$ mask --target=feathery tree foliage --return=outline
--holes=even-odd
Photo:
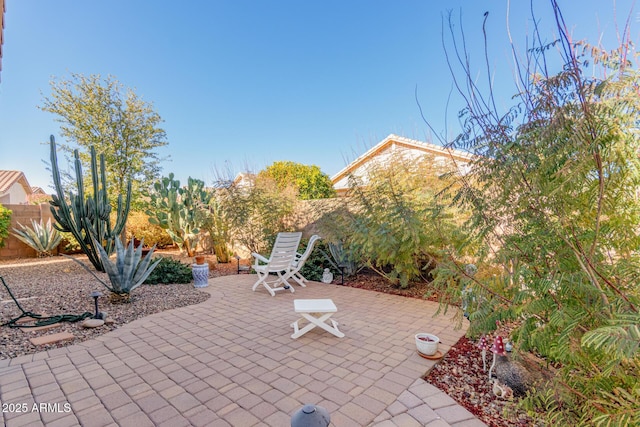
[[[290,161],[277,161],[258,173],[258,178],[270,178],[274,180],[278,189],[283,191],[292,184],[297,190],[299,199],[305,200],[314,199],[335,197],[336,193],[334,189],[330,178],[315,165],[306,165]]]
[[[640,425],[640,290],[637,282],[640,275],[640,199],[640,137],[638,125],[640,76],[632,61],[632,47],[626,31],[619,47],[610,51],[571,41],[556,1],[551,0],[560,38],[550,45],[541,45],[539,33],[532,38],[535,44],[518,70],[519,103],[503,115],[496,108],[492,92],[484,96],[467,61],[460,61],[462,72],[453,77],[467,104],[461,115],[465,130],[452,144],[478,154],[470,175],[463,180],[457,199],[474,211],[467,225],[470,234],[485,244],[480,260],[502,267],[497,277],[466,276],[460,265],[450,264],[450,270],[472,285],[475,304],[469,308],[472,332],[484,332],[494,329],[497,321],[508,320],[516,327],[512,337],[520,350],[534,351],[560,366],[550,385],[525,399],[525,406],[541,415],[552,425]],[[547,57],[554,44],[565,66],[555,74],[547,72]],[[469,58],[463,43],[457,43],[450,58]],[[451,284],[442,265],[439,280]]]
[[[465,216],[457,208],[449,206],[447,187],[454,185],[453,178],[456,174],[451,167],[437,164],[432,156],[425,155],[419,158],[408,158],[399,154],[388,162],[374,165],[367,170],[366,182],[355,176],[349,177],[348,211],[341,210],[339,215],[330,215],[331,219],[322,221],[323,235],[339,237],[350,253],[393,284],[405,288],[409,286],[410,281],[420,279],[430,281],[430,273],[444,256],[460,243],[463,238],[459,230]]]
[[[226,228],[225,234],[232,236],[233,240],[241,244],[253,252],[263,252],[268,248],[269,240],[279,232],[291,230],[290,219],[294,211],[296,200],[296,192],[292,185],[281,191],[273,179],[248,175],[246,180],[242,182],[228,182],[218,188],[217,202],[224,215],[223,223]]]
[[[81,74],[72,73],[70,78],[51,81],[51,96],[44,98],[40,109],[55,114],[59,123],[61,135],[70,143],[78,145],[62,144],[61,148],[68,153],[72,153],[74,148],[79,148],[81,161],[87,171],[90,163],[89,147],[93,146],[98,154],[104,154],[107,170],[108,186],[113,189],[111,203],[115,204],[115,196],[126,193],[128,180],[132,182],[132,205],[136,208],[141,208],[142,200],[141,196],[145,186],[159,177],[160,168],[158,155],[155,150],[167,144],[165,131],[160,127],[162,120],[151,104],[144,101],[131,89],[126,89],[113,76],[102,79],[100,75],[85,76]]]

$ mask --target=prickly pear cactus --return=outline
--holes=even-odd
[[[180,187],[180,181],[173,178],[174,174],[170,173],[168,177],[163,177],[160,181],[154,182],[153,191],[149,194],[151,208],[146,211],[149,216],[149,222],[165,229],[174,243],[187,252],[188,256],[193,256],[199,240],[200,227],[204,224],[206,208],[212,196],[204,189],[204,181],[188,178],[188,183],[186,187]]]
[[[50,139],[52,176],[56,192],[51,203],[51,211],[56,222],[53,227],[62,232],[71,232],[80,245],[81,249],[88,257],[93,266],[99,271],[105,271],[101,261],[99,249],[95,245],[92,238],[101,243],[104,250],[109,255],[113,252],[115,241],[125,226],[130,207],[131,191],[131,181],[127,185],[127,191],[124,203],[122,194],[118,195],[115,226],[111,226],[111,207],[108,196],[104,156],[100,154],[100,169],[98,169],[95,149],[91,146],[91,165],[92,191],[89,195],[85,191],[81,161],[77,150],[74,150],[74,160],[77,194],[72,191],[67,192],[69,197],[65,197],[58,165],[56,147],[54,136],[50,135]]]

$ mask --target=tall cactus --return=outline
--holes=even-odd
[[[150,194],[150,204],[153,208],[146,211],[149,216],[149,222],[165,229],[173,241],[187,252],[188,256],[193,256],[199,239],[200,228],[204,223],[207,212],[206,208],[212,196],[204,188],[204,181],[188,178],[188,186],[180,188],[180,181],[174,179],[174,174],[170,173],[168,177],[164,177],[154,184],[153,190]]]
[[[69,190],[68,202],[61,182],[54,136],[50,135],[50,141],[52,174],[56,192],[51,203],[51,211],[57,223],[53,225],[58,231],[71,232],[80,245],[82,251],[88,256],[89,260],[98,271],[105,271],[101,261],[100,252],[93,242],[92,238],[101,243],[107,254],[112,254],[115,247],[114,243],[125,226],[130,207],[131,191],[131,180],[128,181],[126,196],[124,204],[122,194],[118,194],[115,226],[111,228],[111,207],[108,196],[104,156],[100,154],[100,167],[98,171],[95,148],[91,147],[91,175],[93,192],[86,195],[83,180],[82,166],[79,157],[78,150],[74,150],[74,161],[77,189],[78,195]]]

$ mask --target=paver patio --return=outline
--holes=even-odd
[[[481,426],[485,425],[452,399],[420,378],[435,362],[420,358],[415,349],[414,333],[428,331],[441,337],[440,349],[445,352],[464,334],[464,330],[455,330],[449,316],[432,317],[438,308],[436,303],[346,287],[312,282],[305,288],[296,287],[296,293],[281,292],[272,298],[264,288],[251,292],[255,275],[238,275],[210,279],[206,291],[212,295],[206,302],[145,317],[95,339],[74,345],[8,360],[0,360],[0,400],[3,405],[3,421],[7,427],[32,426],[193,426],[289,426],[291,414],[307,403],[323,406],[331,413],[332,426]],[[339,310],[334,316],[346,336],[339,338],[317,328],[294,341],[290,324],[299,317],[292,309],[295,298],[331,298]]]

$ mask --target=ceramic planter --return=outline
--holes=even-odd
[[[192,264],[192,272],[194,280],[194,287],[198,288],[207,287],[208,285],[209,267],[207,263],[202,264]]]
[[[415,335],[415,339],[417,350],[422,354],[427,356],[431,356],[435,355],[438,349],[439,339],[438,337],[432,334],[426,333],[419,333]]]

